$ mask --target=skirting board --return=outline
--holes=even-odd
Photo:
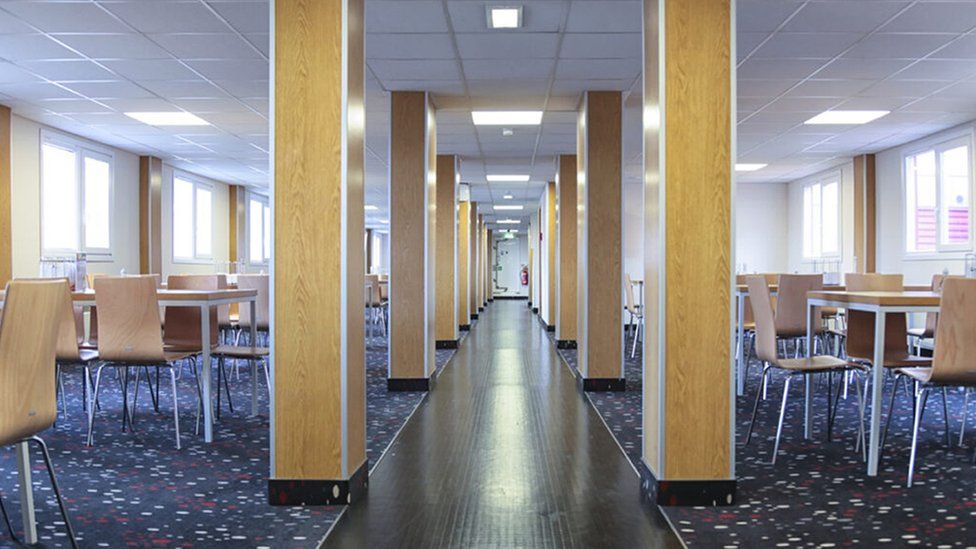
[[[574,340],[557,340],[557,349],[577,349],[577,342]]]
[[[462,331],[470,331],[471,326],[469,325],[471,324],[462,324],[464,325],[459,325],[459,330]]]
[[[315,479],[269,479],[268,483],[269,505],[274,506],[310,506],[345,505],[353,503],[361,499],[365,494],[368,487],[368,461],[365,461],[349,480]]]
[[[389,392],[413,392],[428,391],[430,390],[431,380],[428,378],[387,378],[387,387]]]
[[[737,481],[733,479],[705,480],[658,480],[642,460],[638,465],[641,482],[642,497],[649,501],[661,506],[727,506],[735,504]]]
[[[583,391],[590,392],[621,392],[625,391],[626,380],[622,378],[579,378]]]
[[[437,340],[435,343],[435,349],[457,349],[459,345],[459,340]]]

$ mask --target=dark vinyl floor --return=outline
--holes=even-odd
[[[655,507],[642,503],[635,471],[584,396],[577,391],[573,374],[561,364],[542,329],[522,301],[497,301],[486,310],[449,366],[442,372],[426,402],[422,403],[371,475],[367,498],[349,508],[325,541],[325,547],[675,547],[681,546]]]

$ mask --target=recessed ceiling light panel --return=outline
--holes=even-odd
[[[125,112],[126,116],[152,126],[209,126],[210,123],[191,113],[182,111],[175,111],[171,112]]]
[[[878,119],[890,113],[890,111],[884,110],[830,110],[813,117],[806,121],[805,124],[810,125],[852,125],[865,124]]]
[[[520,224],[521,222],[520,220],[514,219],[502,219],[497,221],[498,224]]]
[[[488,182],[527,182],[531,179],[529,175],[503,174],[490,174],[485,176]]]
[[[493,205],[493,209],[497,211],[510,210],[523,210],[523,205]]]
[[[364,210],[369,211],[374,211],[378,210],[378,207],[374,205],[365,205],[364,208]]]
[[[522,25],[522,6],[494,6],[488,5],[486,11],[488,28],[495,29],[509,29],[520,28]]]
[[[543,111],[472,111],[472,120],[475,125],[511,126],[528,125],[537,125],[541,124]]]
[[[751,172],[760,170],[766,167],[769,164],[761,163],[735,163],[735,171],[740,172]]]

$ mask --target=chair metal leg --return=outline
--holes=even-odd
[[[865,403],[861,389],[860,379],[855,373],[854,377],[855,383],[855,390],[857,394],[859,419],[858,426],[858,438],[855,447],[855,451],[857,451],[859,446],[862,453],[862,460],[866,462],[867,458],[866,432],[864,420],[865,410]]]
[[[951,448],[950,435],[950,429],[948,416],[947,399],[947,388],[942,386],[941,390],[943,407],[943,415],[945,430],[945,442],[947,448]]]
[[[969,388],[964,388],[964,402],[962,407],[962,411],[961,426],[959,438],[959,446],[963,445],[967,419],[968,411],[968,407],[969,397],[970,393]]]
[[[6,508],[3,503],[3,497],[1,492],[0,495],[0,513],[6,526],[9,536],[14,543],[21,546],[21,541],[16,535],[9,518]]]
[[[918,435],[919,428],[927,399],[928,389],[922,386],[916,399],[916,410],[913,431],[911,450],[907,483],[907,487],[911,487],[913,482],[914,467],[916,458]]]
[[[775,464],[778,451],[785,414],[786,407],[788,399],[789,389],[792,378],[792,376],[788,375],[784,383],[784,389],[783,396],[774,447],[774,450],[771,463]]]
[[[97,403],[100,381],[102,370],[105,366],[100,364],[96,371],[93,392],[90,402],[89,408],[90,410],[88,432],[86,442],[87,446],[93,446],[93,429],[95,417],[96,407],[95,403]]]
[[[180,426],[179,419],[179,406],[176,381],[176,375],[175,368],[170,367],[170,369],[173,398],[173,408],[174,422],[176,441],[176,446],[177,450],[181,450]]]
[[[66,397],[63,381],[63,374],[62,369],[60,364],[57,364],[56,367],[57,390],[60,398],[63,416],[66,420],[68,416]]]
[[[769,368],[768,364],[764,363],[763,367],[761,383],[757,386],[756,397],[753,409],[752,416],[744,445],[748,446],[754,429],[754,425],[757,417],[758,408],[764,385],[765,385],[765,378]]]
[[[882,432],[882,435],[879,447],[879,463],[882,458],[891,421],[895,411],[894,407],[899,385],[897,378],[893,383],[893,387],[888,409],[888,415],[885,422],[885,426]]]
[[[77,541],[66,510],[61,492],[58,485],[52,465],[48,449],[43,440],[37,436],[33,436],[29,440],[37,444],[41,449],[46,468],[50,478],[52,486],[65,526],[70,543],[73,548],[77,549]]]
[[[229,386],[229,377],[226,372],[223,372],[225,366],[225,360],[221,359],[218,363],[219,373],[222,373],[224,388],[226,392],[227,396],[228,406],[230,413],[234,413],[232,398]]]

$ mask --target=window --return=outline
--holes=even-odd
[[[271,227],[270,210],[267,198],[256,194],[249,194],[248,205],[248,228],[249,262],[253,264],[266,264],[271,257]]]
[[[173,180],[173,255],[175,260],[191,261],[212,259],[212,188],[183,175],[176,174]]]
[[[111,254],[111,209],[113,181],[113,159],[111,155],[88,148],[81,142],[66,137],[44,132],[42,136],[41,149],[41,230],[42,254],[46,256],[66,255],[82,252],[95,256]]]
[[[971,241],[971,180],[970,169],[971,161],[969,139],[965,138],[946,142],[934,147],[905,157],[906,251],[910,253],[924,253],[969,250]]]
[[[840,254],[840,175],[835,175],[830,178],[807,185],[803,189],[803,255],[805,259],[839,258]]]

